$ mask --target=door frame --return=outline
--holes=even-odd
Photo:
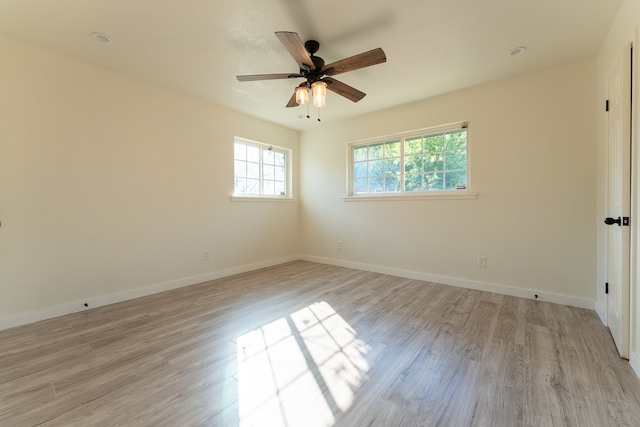
[[[640,238],[639,230],[640,224],[640,140],[640,105],[638,99],[640,95],[640,54],[640,26],[636,26],[631,47],[632,51],[631,64],[631,130],[631,213],[630,272],[630,278],[629,343],[629,361],[636,373],[640,376],[640,341],[640,289],[638,273]]]
[[[624,276],[628,277],[627,288],[620,292],[622,297],[621,305],[623,306],[621,318],[620,333],[620,342],[616,344],[621,357],[629,359],[634,349],[634,341],[636,317],[636,311],[633,303],[637,295],[637,272],[638,236],[637,232],[640,222],[636,215],[640,206],[637,192],[639,187],[638,165],[640,162],[637,155],[635,132],[636,117],[637,111],[635,104],[637,99],[634,93],[637,89],[634,73],[637,63],[636,55],[633,54],[633,42],[623,44],[620,55],[615,57],[614,61],[621,61],[621,67],[623,87],[623,109],[622,113],[623,121],[622,139],[629,144],[629,182],[630,194],[628,195],[629,211],[620,213],[630,215],[628,245],[628,252],[621,256],[629,256],[623,264]],[[607,115],[605,122],[606,148],[605,188],[606,216],[610,216],[609,208],[611,168],[610,149],[609,116]],[[609,226],[606,226],[604,243],[605,251],[605,271],[607,283],[609,281]],[[609,319],[609,295],[605,295],[603,311],[603,323],[610,328]],[[606,75],[606,97],[609,98],[610,88],[609,84],[612,67]],[[634,40],[638,37],[638,28],[635,29]]]

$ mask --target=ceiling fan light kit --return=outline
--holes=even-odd
[[[309,40],[303,44],[297,33],[281,31],[275,33],[279,39],[299,66],[299,73],[264,74],[254,75],[240,75],[235,77],[240,81],[253,81],[278,79],[303,78],[307,80],[296,88],[286,107],[294,107],[312,102],[315,107],[321,108],[326,106],[327,89],[332,91],[354,102],[361,100],[366,94],[354,88],[331,77],[335,75],[386,62],[386,55],[382,49],[378,48],[325,65],[325,61],[314,54],[319,50],[320,44],[314,40]]]
[[[313,103],[314,107],[321,108],[326,106],[326,98],[327,94],[326,91],[327,87],[327,83],[321,81],[317,81],[312,84]]]
[[[308,104],[310,100],[311,96],[311,91],[307,85],[306,86],[306,83],[302,85],[297,87],[295,91],[296,102],[299,106],[300,105]]]

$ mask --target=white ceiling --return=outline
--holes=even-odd
[[[235,74],[298,73],[297,66],[275,35],[274,31],[295,31],[303,41],[314,39],[320,42],[319,56],[329,63],[379,46],[387,53],[386,63],[339,75],[337,79],[366,93],[366,97],[356,104],[329,91],[327,106],[321,113],[324,122],[342,119],[478,84],[595,56],[621,4],[620,0],[323,0],[0,0],[0,35],[40,47],[295,129],[307,129],[323,125],[315,120],[316,112],[312,109],[312,120],[305,118],[306,107],[284,108],[294,89],[302,80],[275,80],[256,82],[238,82]],[[112,38],[112,43],[100,44],[90,37],[91,32],[103,32]],[[519,46],[527,46],[525,55],[509,56],[509,50]]]

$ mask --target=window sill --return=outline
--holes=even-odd
[[[242,202],[276,202],[280,203],[285,202],[293,202],[297,201],[294,198],[282,197],[255,196],[231,196],[231,201]]]
[[[392,194],[372,194],[354,195],[343,197],[343,201],[347,202],[370,201],[383,201],[398,200],[402,201],[413,200],[463,200],[476,199],[478,194],[477,192],[455,190],[457,191],[446,191],[422,192],[418,194],[402,194],[398,193]]]

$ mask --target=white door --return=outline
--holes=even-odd
[[[608,150],[608,217],[605,221],[607,225],[607,276],[608,284],[607,307],[607,322],[621,357],[628,358],[629,354],[630,300],[630,240],[631,164],[631,135],[630,131],[631,97],[631,45],[624,48],[608,77],[608,104],[609,110],[607,114]]]

